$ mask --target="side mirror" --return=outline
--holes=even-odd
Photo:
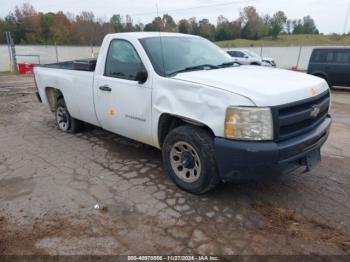
[[[144,70],[139,71],[136,75],[135,80],[138,81],[139,84],[143,84],[147,81],[148,77],[148,75],[147,71],[143,69]]]
[[[245,57],[246,59],[250,57],[248,55],[244,55],[244,59]]]

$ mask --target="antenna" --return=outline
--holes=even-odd
[[[163,24],[162,17],[160,22],[159,36],[161,52],[162,62],[164,74],[165,72],[166,74],[165,69],[164,52],[162,37],[162,36],[161,32],[163,27]],[[158,0],[156,1],[157,17],[159,17]]]

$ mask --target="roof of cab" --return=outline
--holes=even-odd
[[[325,51],[349,51],[350,49],[350,48],[346,47],[317,47],[319,48],[314,48],[313,51],[320,51],[318,50]]]
[[[169,36],[188,37],[197,37],[197,36],[186,34],[177,33],[161,32],[130,32],[126,33],[120,33],[108,34],[108,37],[115,38],[119,37],[128,38],[134,38],[139,39],[153,37],[157,37],[161,36],[164,37]]]

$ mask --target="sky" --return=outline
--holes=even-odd
[[[4,17],[18,5],[28,2],[33,5],[36,10],[42,12],[54,12],[61,11],[76,14],[82,11],[91,11],[97,16],[107,21],[114,14],[131,15],[135,23],[141,22],[146,23],[150,22],[157,14],[157,5],[158,5],[159,16],[167,12],[177,21],[183,18],[197,17],[197,19],[208,18],[212,23],[216,23],[218,15],[223,15],[230,20],[238,18],[240,10],[245,6],[252,5],[256,7],[259,14],[272,14],[280,10],[284,11],[289,19],[294,19],[309,15],[313,17],[320,32],[327,34],[332,33],[344,33],[344,26],[346,32],[350,32],[350,18],[345,28],[346,14],[350,4],[350,0],[126,0],[86,0],[82,1],[66,0],[0,0],[0,16]]]

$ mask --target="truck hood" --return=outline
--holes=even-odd
[[[249,99],[257,106],[272,106],[290,103],[309,98],[328,90],[328,85],[323,79],[302,73],[279,69],[253,66],[241,66],[239,67],[232,67],[220,69],[196,71],[181,73],[172,78],[175,79],[220,89],[233,93],[241,95]]]
[[[273,62],[275,60],[272,58],[266,57],[262,57],[263,62],[264,60],[267,61]]]

